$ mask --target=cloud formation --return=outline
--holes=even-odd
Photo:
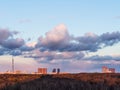
[[[14,39],[13,36],[19,33],[16,31],[10,31],[7,29],[0,29],[0,45],[3,47],[11,49],[18,48],[24,44],[24,40],[20,38],[18,38]]]
[[[116,19],[120,19],[120,16],[115,16],[117,17],[113,17]]]
[[[84,57],[84,53],[80,52],[61,52],[51,51],[47,51],[41,52],[40,50],[36,50],[33,52],[34,53],[28,56],[26,54],[25,57],[35,58],[36,60],[49,62],[49,61],[62,59],[63,61],[66,60],[72,59],[75,60],[79,60]]]
[[[42,50],[59,51],[84,51],[95,52],[102,48],[107,46],[111,46],[120,41],[120,32],[116,32],[108,33],[110,32],[104,33],[101,35],[97,35],[93,33],[89,32],[91,33],[86,33],[85,35],[76,37],[72,35],[71,36],[67,30],[66,26],[63,24],[61,24],[57,26],[52,30],[50,31],[45,34],[45,37],[40,36],[38,40],[38,42],[36,46],[38,49],[38,47]]]
[[[13,33],[12,35],[12,32],[11,32],[6,29],[0,29],[0,44],[1,44],[10,37],[12,37]]]
[[[98,50],[108,46],[111,46],[119,42],[120,40],[120,32],[115,32],[109,33],[109,32],[98,35],[91,32],[87,33],[82,36],[75,37],[74,35],[70,35],[67,28],[64,24],[60,24],[51,30],[46,33],[44,37],[40,36],[38,39],[38,42],[25,43],[24,39],[20,38],[14,38],[15,35],[19,33],[20,32],[14,31],[10,31],[7,29],[0,29],[0,48],[2,52],[0,53],[1,55],[6,54],[18,55],[22,55],[27,52],[28,54],[29,55],[24,55],[25,57],[29,57],[37,59],[39,58],[39,59],[48,61],[60,59],[67,59],[65,60],[74,59],[76,60],[87,59],[83,57],[85,57],[85,53],[83,52],[94,52],[98,51]],[[93,56],[88,58],[92,60],[96,59],[99,59],[99,57],[97,56]],[[107,57],[105,57],[100,58],[103,59]],[[108,60],[108,57],[107,58]]]
[[[117,43],[120,42],[120,33],[119,31],[110,33],[109,32],[98,35],[91,32],[87,33],[86,33],[82,36],[78,36],[70,35],[67,28],[64,24],[60,24],[51,30],[46,33],[45,36],[40,36],[38,39],[38,41],[33,42],[29,39],[26,43],[25,40],[22,38],[14,38],[16,37],[15,35],[20,33],[16,31],[11,31],[7,29],[0,29],[0,55],[6,55],[4,54],[16,56],[22,55],[26,58],[33,58],[37,61],[41,63],[48,64],[59,64],[63,66],[63,68],[67,66],[68,68],[72,67],[71,69],[75,67],[75,68],[79,67],[87,70],[89,69],[85,67],[87,66],[91,68],[95,68],[96,67],[100,68],[103,65],[109,64],[111,63],[120,64],[119,59],[120,61],[120,56],[116,56],[118,57],[107,55],[109,56],[101,56],[97,55],[88,57],[86,57],[86,52],[91,53],[89,52],[94,52],[94,53],[100,49],[101,49],[108,46],[112,46]]]
[[[15,51],[14,50],[19,48],[23,46],[25,43],[24,39],[20,38],[15,38],[13,37],[19,33],[20,32],[14,31],[10,31],[7,29],[0,29],[0,46],[1,54],[0,52],[1,55],[6,54],[11,54],[15,55]],[[18,55],[17,53],[16,55]]]
[[[114,45],[114,44],[119,42],[120,40],[120,32],[116,31],[118,32],[111,32],[113,33],[106,32],[108,33],[103,33],[100,37],[101,43],[104,43],[105,46],[110,46]]]
[[[24,45],[24,40],[20,38],[15,38],[17,39],[11,39],[5,40],[2,44],[2,46],[6,48],[13,49],[18,48]]]
[[[65,45],[66,47],[68,43],[70,38],[69,39],[69,34],[65,25],[63,24],[61,24],[57,26],[52,30],[50,31],[45,34],[45,37],[39,37],[37,46],[38,46],[52,50],[55,50],[60,48],[60,49],[65,47]]]
[[[17,22],[22,24],[25,23],[30,23],[32,21],[29,19],[22,19]]]
[[[113,56],[107,55],[103,56],[96,55],[89,57],[83,59],[88,60],[99,61],[112,60],[119,61],[120,60],[120,56]]]

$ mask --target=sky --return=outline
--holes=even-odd
[[[11,70],[11,64],[12,56],[14,56],[15,64],[15,70],[20,70],[24,71],[33,72],[37,71],[37,67],[47,67],[49,72],[51,72],[53,68],[60,68],[62,72],[72,72],[76,73],[83,72],[101,72],[101,67],[105,65],[109,67],[116,68],[116,71],[119,72],[120,62],[120,29],[120,15],[119,8],[120,10],[119,0],[56,0],[58,1],[52,0],[0,0],[0,72]]]

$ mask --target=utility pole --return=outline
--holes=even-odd
[[[12,55],[12,73],[14,73],[14,59]]]

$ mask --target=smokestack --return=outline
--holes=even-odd
[[[14,59],[12,55],[12,71],[14,74]]]

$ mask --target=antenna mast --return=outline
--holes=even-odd
[[[14,59],[12,55],[12,71],[14,74]]]

